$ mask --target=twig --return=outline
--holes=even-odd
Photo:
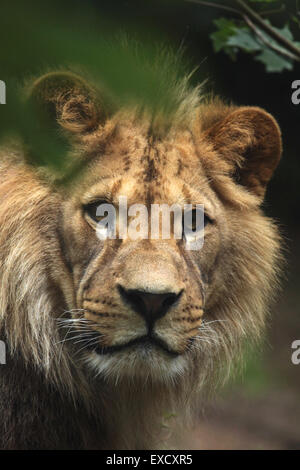
[[[226,11],[229,11],[236,14],[241,15],[241,13],[239,10],[220,4],[212,2],[205,1],[199,0],[184,0],[187,2],[193,3],[205,6],[216,7],[214,8],[222,9]]]
[[[268,24],[253,10],[242,0],[234,0],[240,7],[244,13],[258,25],[264,31],[271,37],[284,47],[289,51],[294,54],[300,59],[300,49],[295,46],[294,44],[279,33]]]
[[[244,20],[261,41],[269,48],[273,50],[278,54],[286,58],[292,59],[293,60],[300,61],[300,58],[296,56],[292,53],[284,49],[282,49],[276,45],[267,40],[267,39],[262,33],[259,28],[257,28],[251,20],[245,15],[243,15]]]
[[[284,4],[282,4],[280,8],[271,10],[264,11],[259,14],[262,16],[266,16],[274,14],[280,13],[286,10],[284,9],[286,8]]]

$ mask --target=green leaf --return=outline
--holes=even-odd
[[[293,70],[293,63],[292,59],[286,58],[277,53],[261,42],[262,44],[262,53],[255,57],[255,59],[261,62],[265,65],[268,72],[281,72],[284,70]],[[272,26],[274,30],[293,43],[294,45],[299,47],[300,43],[295,41],[294,41],[292,33],[288,24],[286,24],[282,29]],[[265,37],[266,41],[271,44],[276,46],[276,48],[284,52],[286,50],[281,46],[267,34],[261,30],[260,31],[263,37]],[[266,23],[271,24],[267,19]]]
[[[236,27],[233,35],[227,39],[227,46],[237,47],[249,53],[260,51],[262,48],[252,33],[248,28],[238,28]]]
[[[300,47],[300,42],[295,41],[293,37],[293,35],[290,29],[290,27],[288,23],[282,28],[277,28],[272,25],[269,20],[266,20],[266,23],[271,26],[276,31],[288,40],[294,43],[294,45]],[[267,37],[270,43],[271,42],[274,44],[278,44],[273,39],[268,36],[268,34],[261,31],[261,33]]]
[[[233,20],[231,20],[224,18],[221,18],[214,20],[214,24],[218,27],[217,31],[211,34],[211,39],[212,39],[215,52],[219,52],[221,50],[225,47],[226,47],[228,39],[234,34],[236,27],[236,26]]]
[[[265,65],[267,73],[268,72],[281,72],[286,69],[287,70],[291,70],[293,69],[293,65],[292,61],[277,54],[273,51],[267,47],[265,47],[261,54],[257,55],[254,59],[261,62]]]
[[[288,24],[284,24],[286,25],[282,28],[277,28],[271,25],[270,21],[267,20],[266,22],[271,26],[273,27],[273,29],[279,33],[287,39],[293,41],[293,37],[292,32],[291,32]]]
[[[219,29],[210,36],[213,42],[213,46],[216,53],[222,50],[230,56],[230,58],[234,60],[239,49],[249,53],[257,52],[261,50],[261,46],[249,29],[248,27],[238,27],[234,20],[231,20],[223,18],[216,19],[214,22]]]

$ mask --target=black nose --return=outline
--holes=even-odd
[[[149,327],[152,327],[155,321],[160,318],[163,317],[174,304],[174,303],[178,301],[180,297],[182,292],[178,294],[172,292],[162,293],[164,294],[156,293],[150,293],[140,290],[135,290],[130,289],[128,290],[121,286],[119,286],[119,290],[120,294],[124,301],[130,304],[132,308],[144,318]]]

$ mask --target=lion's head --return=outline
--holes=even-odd
[[[280,131],[273,117],[260,108],[226,106],[217,101],[200,104],[194,100],[188,120],[176,119],[171,127],[163,133],[156,132],[146,114],[141,115],[135,109],[107,111],[96,91],[73,73],[50,73],[35,82],[29,92],[39,105],[53,112],[60,129],[71,138],[75,165],[82,168],[67,185],[50,182],[44,173],[23,163],[16,150],[2,160],[0,216],[1,220],[1,312],[12,348],[20,349],[28,361],[35,361],[58,377],[65,369],[65,383],[71,383],[72,370],[77,368],[82,375],[97,376],[112,385],[118,382],[155,383],[180,390],[197,389],[221,368],[231,364],[232,357],[244,338],[258,337],[264,324],[269,299],[274,289],[278,265],[279,237],[272,221],[263,215],[261,207],[267,184],[280,159],[281,149]],[[142,203],[148,209],[154,204],[187,204],[204,206],[204,246],[198,250],[187,250],[187,239],[137,238],[126,236],[100,240],[97,234],[97,207],[103,203],[114,205],[118,216],[120,196],[127,198],[128,206]],[[116,218],[116,234],[120,229]]]

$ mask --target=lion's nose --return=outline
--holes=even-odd
[[[141,290],[131,289],[126,289],[119,285],[119,291],[124,301],[130,304],[132,308],[144,318],[150,329],[156,320],[164,316],[168,311],[179,299],[182,293],[177,294],[172,292],[162,293],[149,293]]]

